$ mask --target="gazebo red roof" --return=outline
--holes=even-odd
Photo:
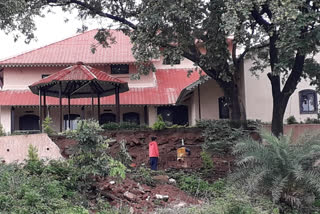
[[[181,91],[186,87],[199,79],[199,75],[197,72],[193,72],[190,77],[187,77],[187,74],[190,69],[160,69],[155,72],[157,83],[155,87],[130,88],[130,90],[121,94],[120,99],[120,105],[169,105],[175,104],[178,97]],[[31,92],[30,90],[5,90],[0,92],[0,106],[39,106],[39,97]],[[71,105],[91,105],[91,98],[83,98],[81,99],[71,99]],[[101,98],[101,105],[115,105],[115,100],[114,95],[110,96]],[[47,105],[56,106],[59,104],[59,99],[52,97],[47,97]],[[67,105],[67,100],[63,100],[63,105]]]

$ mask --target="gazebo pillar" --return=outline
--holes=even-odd
[[[71,112],[70,101],[70,94],[68,97],[68,128],[71,129],[71,121],[70,118],[71,120],[70,116]]]
[[[42,92],[40,88],[39,90],[39,129],[41,133],[42,131]]]
[[[97,115],[98,117],[97,118],[100,125],[100,95],[97,95],[98,106]]]
[[[46,91],[43,91],[43,100],[44,104],[43,102],[44,112],[43,110],[44,114],[43,117],[46,118],[47,116],[47,111],[46,96]]]
[[[92,100],[91,107],[92,115],[92,119],[94,119],[94,98],[93,93],[91,98]]]
[[[116,122],[119,123],[120,123],[120,102],[119,91],[119,87],[120,86],[116,85],[115,90],[115,97],[116,113]]]
[[[60,132],[62,132],[62,85],[60,81],[59,83],[59,118]]]

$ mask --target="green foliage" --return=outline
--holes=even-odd
[[[320,122],[320,120],[319,119],[311,118],[308,117],[305,121],[305,124],[319,124]]]
[[[142,124],[140,125],[135,123],[125,122],[118,123],[114,122],[110,122],[103,124],[102,127],[105,130],[144,130],[149,128],[146,125]]]
[[[200,120],[202,121],[197,121],[197,127],[202,128],[203,130],[202,135],[204,136],[205,140],[204,144],[203,145],[203,150],[213,152],[213,153],[228,152],[234,144],[248,135],[248,131],[247,131],[240,127],[241,128],[234,128],[230,125],[230,121],[228,120]]]
[[[157,120],[153,125],[152,128],[154,130],[162,130],[166,128],[166,125],[164,121],[163,120],[162,116],[160,115],[158,115]]]
[[[267,133],[261,133],[262,143],[249,139],[243,141],[235,145],[234,150],[234,154],[238,156],[236,163],[239,168],[232,176],[234,182],[245,189],[248,193],[264,194],[270,198],[275,203],[283,202],[292,207],[299,207],[313,203],[306,199],[320,194],[320,174],[317,161],[320,157],[320,146],[319,135],[307,135],[296,144],[292,144],[290,140],[290,136],[282,136],[279,138]]]
[[[0,126],[0,136],[5,136],[6,134],[4,129],[1,123]]]
[[[131,176],[132,174],[132,179],[136,181],[137,182],[145,184],[149,186],[155,186],[155,182],[152,178],[152,170],[144,166],[140,166],[132,171]]]
[[[75,166],[76,167],[83,170],[83,177],[89,178],[93,175],[94,176],[99,176],[104,177],[109,174],[111,168],[114,175],[118,174],[122,177],[125,172],[119,172],[126,167],[114,160],[109,156],[107,152],[108,146],[107,140],[101,134],[103,130],[96,121],[92,120],[80,120],[78,123],[77,129],[69,133],[69,137],[76,139],[78,143],[75,148],[75,152],[71,157]],[[112,170],[110,163],[117,168]]]
[[[289,116],[287,119],[287,124],[298,124],[298,123],[295,117],[293,116]]]
[[[43,132],[48,134],[49,136],[52,135],[56,134],[56,133],[52,127],[53,121],[51,117],[47,116],[44,120],[42,124],[42,126]]]
[[[212,159],[211,154],[207,153],[209,152],[204,151],[203,150],[200,154],[202,160],[202,164],[205,175],[209,176],[212,171],[214,168],[214,164]]]
[[[125,175],[126,168],[127,167],[120,162],[120,161],[115,160],[111,158],[109,160],[109,167],[110,171],[109,172],[109,176],[116,177],[118,177],[122,179],[125,179],[126,173]]]
[[[127,149],[126,145],[127,141],[123,139],[124,140],[121,140],[119,144],[120,144],[120,150],[117,156],[117,159],[126,166],[128,167],[132,162],[132,158]]]

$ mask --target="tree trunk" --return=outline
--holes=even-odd
[[[272,121],[271,130],[274,135],[278,137],[283,134],[283,121],[285,110],[281,104],[282,102],[280,97],[273,94],[273,108]]]

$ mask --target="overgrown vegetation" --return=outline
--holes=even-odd
[[[154,130],[162,130],[166,128],[166,125],[161,115],[158,115],[157,120],[153,125],[152,128]]]
[[[234,144],[240,140],[248,136],[249,131],[242,128],[243,127],[237,128],[232,127],[232,121],[226,120],[202,120],[197,122],[196,126],[203,129],[202,133],[205,139],[203,146],[203,150],[212,152],[214,153],[229,152]],[[255,121],[251,121],[247,123],[251,129],[256,129],[259,125]]]
[[[56,133],[52,127],[53,121],[51,117],[47,116],[44,120],[42,124],[42,126],[43,132],[48,134],[49,136],[52,135],[56,134]]]
[[[128,151],[127,147],[126,146],[127,141],[123,139],[119,142],[120,146],[120,150],[118,154],[117,155],[117,160],[118,160],[123,164],[128,167],[132,162],[132,158]]]
[[[293,116],[289,116],[286,121],[287,121],[287,124],[297,124],[298,123],[295,117]]]
[[[46,164],[40,160],[34,147],[30,146],[29,149],[28,159],[24,165],[12,164],[5,165],[0,163],[0,211],[6,213],[55,213],[78,214],[89,214],[89,210],[94,210],[98,213],[120,213],[122,211],[112,210],[108,204],[94,187],[97,180],[102,179],[106,176],[115,176],[124,178],[125,174],[125,166],[107,155],[107,141],[99,134],[102,130],[96,121],[80,121],[77,130],[70,131],[69,135],[77,140],[78,144],[72,156],[68,160],[62,161],[51,161]]]
[[[143,124],[140,125],[135,123],[125,122],[118,123],[114,122],[109,122],[104,124],[103,123],[102,128],[105,130],[143,130],[148,129],[148,126]]]
[[[1,123],[0,124],[0,136],[5,136],[6,134],[4,129]]]
[[[212,172],[214,168],[214,164],[212,159],[211,154],[205,151],[202,151],[200,154],[200,155],[202,162],[203,167],[203,171],[206,176],[210,176],[210,175]]]
[[[234,182],[245,189],[250,194],[266,195],[276,204],[284,203],[288,206],[295,208],[304,209],[311,206],[315,198],[320,196],[320,173],[319,169],[320,145],[319,135],[306,136],[297,143],[292,144],[290,136],[282,136],[278,138],[268,133],[261,133],[262,143],[255,141],[250,138],[235,145],[234,150],[234,154],[238,156],[236,163],[239,168],[232,176]]]

